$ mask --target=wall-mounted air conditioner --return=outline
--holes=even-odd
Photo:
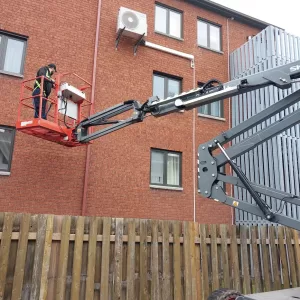
[[[117,33],[119,34],[120,31],[123,31],[121,35],[131,37],[137,39],[141,37],[142,35],[147,36],[147,21],[146,14],[129,9],[124,7],[120,7],[119,10],[117,25]]]

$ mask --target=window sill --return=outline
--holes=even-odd
[[[183,188],[181,187],[163,186],[157,185],[152,185],[151,183],[150,188],[160,189],[171,190],[179,191],[183,191]]]
[[[0,70],[0,74],[8,75],[11,76],[20,78],[24,78],[24,76],[20,74],[10,72],[6,71]]]
[[[154,31],[154,33],[164,36],[170,38],[183,42],[185,40],[183,38],[179,38],[171,35],[166,34],[162,32],[156,31]]]
[[[206,115],[204,114],[198,113],[199,118],[200,117],[212,119],[225,122],[227,120],[224,118],[218,117],[210,115]]]
[[[7,171],[0,171],[0,177],[1,175],[4,176],[9,176],[11,173]]]
[[[198,45],[198,47],[203,49],[207,50],[220,54],[224,54],[224,52],[222,51],[215,50],[207,47]]]

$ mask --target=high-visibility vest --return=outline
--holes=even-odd
[[[33,91],[37,89],[37,88],[41,88],[40,84],[37,79],[36,81],[35,79],[35,84],[37,85],[34,89]],[[49,72],[47,69],[46,73],[46,77],[49,79],[51,79],[51,75],[50,77]],[[44,93],[45,95],[45,90]]]

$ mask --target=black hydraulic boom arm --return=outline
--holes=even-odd
[[[103,111],[101,111],[89,117],[81,122],[76,128],[74,133],[77,138],[78,142],[84,143],[88,142],[105,135],[135,123],[143,121],[145,115],[141,109],[141,105],[138,101],[134,100],[129,100],[122,103],[114,106]],[[124,120],[111,120],[111,118],[121,114],[128,111],[133,109],[133,113],[131,117],[127,118]],[[89,132],[89,128],[95,126],[107,125],[108,124],[114,124],[104,128],[91,133]]]
[[[254,134],[237,144],[225,150],[224,145],[248,130],[300,101],[300,89],[235,127],[206,143],[199,146],[198,151],[198,185],[200,193],[204,196],[261,217],[274,222],[300,230],[300,222],[272,211],[261,197],[262,194],[284,201],[300,205],[300,199],[294,195],[252,183],[238,167],[233,160],[237,157],[254,148],[260,144],[300,122],[300,108],[292,113]],[[122,128],[143,121],[147,114],[158,117],[182,110],[190,110],[211,103],[272,85],[282,89],[290,89],[296,78],[300,78],[300,60],[252,75],[230,81],[224,84],[215,79],[210,80],[203,86],[175,96],[162,99],[151,97],[143,104],[136,100],[130,100],[97,113],[82,121],[74,130],[74,134],[80,143],[85,143]],[[228,196],[218,182],[221,181],[231,184],[247,190],[257,205],[253,205]],[[229,176],[219,173],[219,168],[228,162],[237,176]],[[132,115],[124,120],[111,120],[111,118],[130,110],[134,110]],[[90,133],[89,128],[102,125],[111,125]],[[212,152],[217,149],[222,152],[214,157]]]
[[[261,198],[261,194],[289,203],[300,205],[300,200],[297,196],[268,187],[252,183],[238,167],[233,160],[239,156],[251,150],[271,138],[300,122],[300,109],[297,110],[265,128],[253,134],[239,143],[225,149],[223,145],[233,140],[236,136],[241,134],[286,108],[300,101],[300,90],[297,91],[250,118],[246,121],[231,129],[225,132],[219,136],[203,144],[199,145],[198,150],[198,185],[200,192],[203,196],[207,197],[258,216],[269,221],[284,225],[295,229],[300,230],[300,222],[296,220],[271,211],[265,201]],[[235,198],[229,197],[223,189],[218,183],[218,181],[234,185],[247,190],[255,201],[257,206],[245,202]],[[219,172],[221,166],[225,165],[226,163],[230,164],[237,176],[232,176],[224,175]],[[213,154],[214,149],[220,149],[221,153],[215,156]]]

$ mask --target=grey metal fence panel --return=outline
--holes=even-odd
[[[300,188],[299,184],[300,176],[300,126],[296,125],[238,158],[237,157],[236,162],[249,179],[253,182],[268,186],[300,196]],[[296,60],[300,59],[300,38],[292,35],[276,27],[269,26],[230,54],[230,71],[231,79],[241,78],[246,75],[253,74]],[[284,91],[272,86],[248,93],[243,96],[237,96],[232,98],[232,126],[236,126],[250,117],[273,104],[280,101],[291,93],[300,88],[300,83],[292,85],[292,88]],[[266,121],[238,137],[233,142],[233,144],[238,143],[249,136],[289,114],[299,107],[300,102],[267,120]],[[295,218],[300,218],[300,206],[289,204],[282,208],[282,202],[277,199],[268,198],[263,198],[274,211],[283,209],[282,214]],[[256,224],[264,224],[269,223],[255,216],[236,209],[236,223],[245,225]],[[247,202],[254,203],[250,195],[239,188],[234,188],[234,196]]]
[[[243,76],[246,70],[246,66],[244,65],[246,65],[245,58],[246,60],[245,49],[245,45],[244,45],[242,46],[241,46],[240,50],[240,54],[241,62],[240,60],[241,66],[241,72]]]
[[[296,138],[292,138],[292,151],[293,157],[292,161],[294,170],[294,179],[295,177],[294,185],[294,189],[295,189],[293,193],[297,195],[299,195],[299,180],[298,163],[299,156],[298,155],[299,153],[297,147],[297,143]],[[298,217],[300,217],[299,215]],[[298,215],[298,212],[297,213]]]
[[[290,191],[290,183],[288,166],[287,147],[287,136],[283,134],[282,139],[283,158],[284,174],[284,190],[288,192]],[[291,214],[291,204],[289,203],[287,203],[287,209],[286,213],[290,218]]]
[[[253,41],[252,38],[249,42],[248,40],[249,50],[248,48],[249,60],[249,68],[251,68],[254,64],[254,54]]]
[[[297,171],[299,178],[300,181],[300,176],[299,172],[300,168],[300,159],[299,155],[300,151],[300,139],[294,139],[296,144],[296,149],[295,153],[297,160],[296,165]],[[298,189],[298,193],[296,189],[296,195],[299,195],[300,192],[299,181],[296,181],[297,186],[299,190]],[[300,206],[298,206],[297,209],[298,214],[298,218],[300,218]]]
[[[279,166],[279,180],[280,178],[279,190],[285,191],[285,182],[284,177],[285,179],[284,170],[283,155],[282,139],[282,135],[278,135],[280,136],[277,136],[277,144],[278,154]]]

